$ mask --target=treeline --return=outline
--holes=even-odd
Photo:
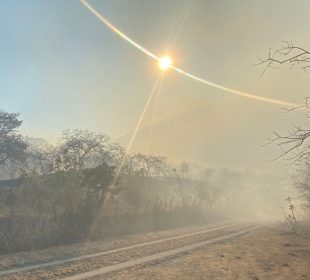
[[[273,213],[275,208],[279,210],[276,200],[282,201],[283,189],[277,180],[265,174],[243,170],[208,168],[184,162],[178,165],[173,165],[164,156],[136,153],[126,153],[126,149],[107,136],[86,130],[64,130],[56,144],[52,145],[42,139],[35,139],[21,135],[19,129],[22,123],[18,114],[0,112],[0,170],[8,178],[14,179],[5,187],[0,187],[0,253],[28,250],[63,244],[67,244],[92,239],[105,238],[123,234],[205,223],[215,219],[258,215],[266,213]]]
[[[165,157],[138,153],[128,154],[122,146],[114,142],[108,136],[84,130],[64,130],[56,145],[51,145],[43,139],[36,139],[22,136],[19,130],[22,123],[18,114],[0,112],[0,169],[11,179],[18,178],[15,185],[0,190],[0,253],[41,248],[61,244],[67,244],[88,239],[107,237],[117,234],[126,234],[146,230],[152,230],[203,222],[206,218],[206,208],[212,205],[213,197],[209,191],[202,194],[203,183],[190,179],[190,165],[184,162],[178,166],[172,166]]]

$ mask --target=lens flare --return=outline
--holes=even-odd
[[[159,65],[160,69],[164,71],[170,68],[172,64],[172,60],[168,55],[164,55],[166,56],[161,57],[159,61]]]
[[[178,73],[183,75],[191,79],[199,82],[209,86],[215,88],[219,89],[227,93],[255,100],[283,106],[290,107],[300,107],[300,105],[286,101],[275,99],[270,98],[252,94],[227,87],[207,80],[199,77],[191,73],[179,68],[175,66],[170,63],[170,64],[167,68],[162,70],[170,68],[174,70]],[[148,56],[157,61],[161,66],[161,58],[156,55],[133,40],[121,31],[116,27],[109,21],[99,13],[85,0],[80,0],[82,4],[106,26],[120,37],[139,50]],[[164,63],[167,65],[167,62]]]

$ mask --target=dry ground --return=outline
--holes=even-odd
[[[310,234],[305,233],[296,235],[289,233],[284,229],[279,226],[273,226],[260,229],[240,237],[235,238],[227,241],[215,244],[166,259],[137,266],[91,279],[106,279],[117,280],[122,279],[126,280],[147,279],[237,279],[271,279],[310,279]],[[25,253],[12,255],[6,257],[2,256],[2,268],[12,267],[13,262],[21,264],[21,258],[26,264],[31,258],[37,259],[38,255],[46,256],[48,252],[56,254],[59,249],[56,248],[35,254]],[[142,235],[133,236],[127,239],[116,241],[119,244],[102,244],[101,249],[133,243],[136,243],[141,238],[145,240],[155,239],[170,235],[174,235],[177,231],[163,231],[165,232],[141,236]],[[2,279],[49,279],[50,273],[49,268],[40,275],[34,272],[29,272],[25,275],[10,275]],[[84,246],[82,250],[78,250],[79,245],[72,246],[67,248],[71,256],[79,251],[79,254],[93,251],[98,243],[90,243],[91,246]],[[63,246],[60,251],[66,251]]]
[[[310,234],[302,234],[296,235],[290,234],[279,227],[261,229],[241,237],[193,251],[168,260],[136,267],[129,270],[117,272],[99,279],[176,279],[245,279],[268,279],[272,280],[279,279],[310,279]]]

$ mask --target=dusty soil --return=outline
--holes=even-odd
[[[242,279],[266,279],[270,280],[281,279],[310,279],[310,234],[303,234],[295,235],[288,233],[283,229],[279,227],[261,229],[247,235],[224,242],[210,246],[158,262],[137,266],[130,269],[121,271],[104,276],[98,277],[96,279],[159,279]]]
[[[279,226],[272,226],[263,228],[242,236],[208,246],[172,257],[126,269],[91,279],[111,279],[115,280],[126,279],[217,279],[310,279],[310,234],[303,233],[296,235],[289,233],[283,228]],[[0,279],[59,279],[69,275],[73,275],[94,269],[162,251],[192,243],[214,237],[217,233],[210,233],[205,236],[199,235],[194,237],[176,241],[123,252],[102,257],[98,257],[55,267],[4,276]],[[0,270],[33,263],[42,262],[54,259],[60,256],[73,256],[105,250],[162,238],[199,229],[199,227],[158,232],[141,235],[136,235],[117,240],[113,240],[101,242],[92,242],[85,244],[77,244],[73,246],[61,247],[29,253],[24,253],[4,256],[0,256]],[[229,232],[229,230],[222,230],[221,233]]]
[[[159,240],[163,238],[172,237],[181,234],[185,234],[194,231],[207,228],[203,226],[193,226],[191,227],[172,229],[155,232],[150,232],[125,236],[121,238],[107,239],[105,240],[93,241],[66,246],[58,246],[47,249],[3,255],[0,254],[0,271],[12,268],[57,260],[104,251],[141,243],[155,240]],[[220,225],[223,223],[215,223],[210,227]]]
[[[240,225],[230,227],[205,233],[187,237],[182,237],[181,239],[165,241],[157,244],[153,244],[141,247],[101,256],[94,257],[46,268],[42,268],[30,271],[22,272],[17,274],[3,275],[1,279],[11,280],[14,279],[56,279],[77,274],[122,262],[154,254],[171,249],[177,248],[211,238],[218,236],[218,234],[224,234],[233,232],[238,229]],[[140,244],[145,241],[149,241],[156,240],[168,237],[172,237],[180,234],[187,233],[190,229],[178,229],[180,230],[167,231],[149,234],[145,236],[140,235],[136,235],[126,239],[119,240],[122,245],[129,244],[135,240],[134,244]],[[38,257],[44,258],[47,253],[52,253],[51,250],[39,252],[34,252],[31,254],[14,255],[8,256],[1,262],[10,268],[16,267],[12,258],[19,261],[19,265],[21,260],[27,260],[29,265],[29,259],[38,260]],[[84,253],[94,252],[98,251],[99,243],[83,245]],[[112,242],[102,242],[100,251],[105,251],[110,247],[124,247],[122,246],[113,246]],[[55,248],[59,255],[63,254],[68,250],[77,250],[78,246],[72,248],[63,247]],[[191,228],[190,233],[194,230],[200,229],[202,228]],[[97,244],[97,250],[91,247]]]

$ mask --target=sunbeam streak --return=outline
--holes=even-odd
[[[162,80],[163,77],[161,73],[156,80],[148,97],[142,111],[136,126],[129,140],[129,142],[126,148],[125,153],[122,158],[119,166],[115,171],[114,177],[111,186],[115,186],[126,160],[127,155],[128,155],[137,135],[138,132],[140,128],[146,113],[156,92],[160,87]],[[91,238],[95,230],[97,224],[98,222],[99,216],[98,214],[90,229],[88,234],[88,238]],[[103,209],[105,203],[105,199],[101,205],[101,209]]]
[[[288,107],[298,107],[300,105],[286,101],[275,99],[270,98],[252,94],[229,88],[230,87],[223,86],[199,77],[193,74],[179,68],[173,65],[170,65],[170,68],[183,75],[189,78],[209,86],[215,88],[219,89],[228,93],[239,96],[255,100]],[[126,35],[116,27],[108,20],[98,12],[85,0],[81,0],[81,3],[93,14],[106,26],[120,37],[139,50],[153,59],[160,63],[161,58],[156,55],[136,42]]]
[[[158,79],[156,81],[148,98],[141,114],[137,124],[131,137],[126,150],[126,154],[128,154],[136,137],[137,133],[138,132],[140,128],[146,112],[148,109],[155,93],[162,78],[161,74]]]

